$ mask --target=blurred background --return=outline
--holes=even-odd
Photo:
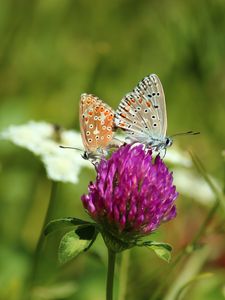
[[[178,1],[116,0],[112,1],[60,0],[10,0],[1,2],[0,20],[0,131],[12,124],[23,124],[30,120],[45,121],[60,125],[65,128],[79,130],[79,95],[84,92],[96,94],[115,109],[123,96],[133,88],[147,74],[156,73],[162,81],[166,96],[168,119],[168,134],[191,130],[200,131],[201,135],[193,137],[180,137],[174,142],[184,150],[191,150],[198,155],[208,171],[222,187],[224,180],[224,167],[222,155],[225,137],[225,121],[224,117],[225,101],[225,2],[221,0]],[[34,251],[44,218],[49,199],[51,184],[39,159],[26,150],[5,141],[0,141],[0,282],[0,300],[24,299]],[[39,261],[35,278],[36,289],[32,299],[54,299],[99,300],[104,299],[106,268],[106,251],[100,238],[89,253],[80,256],[64,267],[59,267],[57,261],[57,250],[60,232],[47,238]],[[196,251],[193,257],[182,266],[182,270],[178,267],[170,284],[174,284],[185,266],[188,271],[198,265],[197,273],[212,272],[212,277],[194,282],[181,299],[225,299],[225,254],[224,231],[224,210],[218,210],[213,219],[214,227],[208,229],[203,250]],[[190,241],[208,213],[209,207],[194,197],[181,194],[178,200],[178,217],[170,223],[162,226],[153,239],[171,243],[174,249],[173,256]],[[146,249],[133,249],[131,253],[128,284],[127,299],[150,299],[157,286],[168,277],[168,265]],[[82,169],[79,184],[59,184],[52,218],[71,216],[87,219],[79,197],[87,191],[87,183],[95,178],[95,173],[89,169]],[[165,299],[160,295],[157,299]]]

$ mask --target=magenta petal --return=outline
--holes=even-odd
[[[153,160],[151,151],[143,149],[143,145],[132,145],[128,144],[121,147],[113,153],[109,160],[102,160],[97,168],[97,177],[95,183],[90,183],[88,195],[83,195],[81,199],[86,210],[93,219],[105,228],[105,226],[115,234],[131,239],[138,236],[146,235],[157,229],[161,223],[173,219],[176,215],[175,201],[178,195],[174,186],[172,173],[168,169],[162,159],[158,156]]]

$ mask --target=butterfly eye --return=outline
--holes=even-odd
[[[172,139],[167,137],[166,140],[166,146],[169,147],[172,145],[173,141]]]

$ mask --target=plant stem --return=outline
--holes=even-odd
[[[51,190],[50,197],[47,210],[45,216],[44,220],[40,234],[35,251],[35,257],[37,260],[40,253],[43,244],[44,238],[44,230],[47,224],[50,220],[50,219],[54,205],[56,194],[57,186],[57,182],[52,181],[52,185]]]
[[[218,199],[217,198],[214,204],[208,213],[204,221],[197,232],[191,244],[192,246],[196,246],[195,245],[203,235],[208,227],[208,226],[212,220],[212,218],[218,208],[220,203]]]
[[[119,293],[118,300],[124,300],[126,295],[126,291],[128,274],[129,261],[130,255],[130,251],[128,250],[122,252],[122,256],[119,277],[120,275],[119,284]]]
[[[107,279],[106,296],[106,300],[113,300],[113,287],[114,277],[115,263],[116,253],[110,249],[108,247],[108,266]]]
[[[56,194],[57,186],[57,182],[52,181],[51,191],[50,193],[50,197],[47,209],[42,227],[37,243],[34,253],[33,260],[33,264],[31,269],[30,280],[30,288],[32,288],[35,278],[37,270],[39,259],[41,252],[44,240],[44,231],[45,227],[50,220],[52,213],[52,212],[54,205]]]

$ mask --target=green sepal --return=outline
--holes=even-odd
[[[124,241],[123,241],[114,236],[110,233],[106,231],[101,231],[104,241],[107,247],[108,248],[114,252],[120,252],[130,248],[134,246],[136,244]]]
[[[61,240],[58,251],[58,257],[60,264],[64,264],[68,262],[77,256],[81,253],[88,250],[94,242],[97,236],[98,232],[95,226],[93,225],[82,225],[84,226],[79,226],[77,230],[75,231],[73,230],[65,234]]]
[[[45,235],[47,235],[50,233],[55,231],[69,226],[72,226],[87,225],[92,223],[76,218],[70,217],[65,217],[67,218],[62,218],[51,221],[46,225],[44,232]]]
[[[151,241],[146,241],[141,244],[138,244],[138,246],[144,246],[151,250],[153,250],[157,256],[166,261],[169,262],[171,258],[171,253],[172,249],[171,245],[170,245],[166,243],[157,242]]]

